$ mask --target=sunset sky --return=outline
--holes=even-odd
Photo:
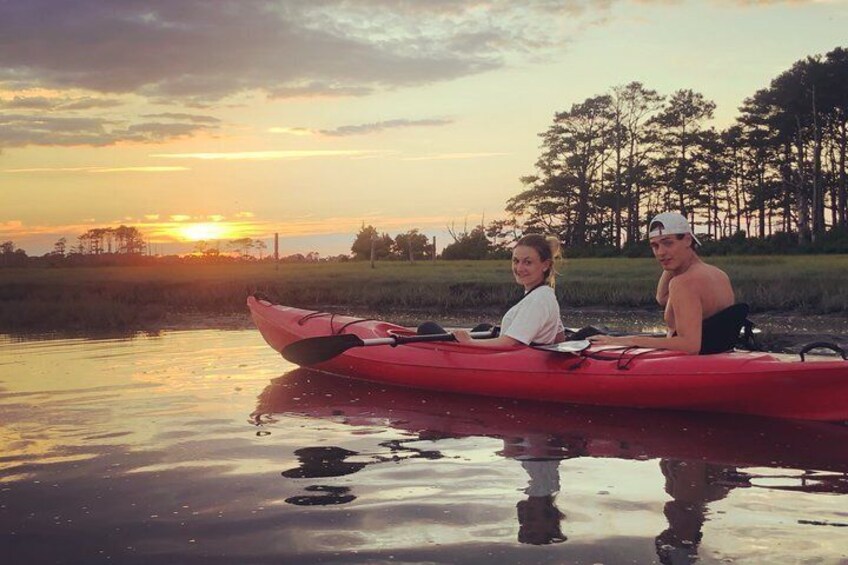
[[[363,221],[393,235],[417,227],[443,245],[450,242],[445,228],[502,217],[505,201],[521,189],[519,177],[533,173],[541,133],[559,110],[633,80],[667,95],[680,88],[696,89],[717,104],[716,127],[731,123],[741,102],[799,59],[848,45],[848,0],[563,0],[466,2],[458,0],[147,0],[4,0],[0,6],[0,241],[10,240],[33,256],[45,253],[64,235],[72,244],[86,229],[124,224],[139,227],[158,253],[190,251],[195,239],[261,238],[270,245],[275,231],[281,234],[281,254],[316,251],[325,255],[346,253]]]

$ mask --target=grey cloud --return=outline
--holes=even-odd
[[[320,130],[320,134],[328,136],[343,136],[358,135],[379,132],[388,129],[422,126],[440,126],[452,124],[454,120],[444,119],[426,119],[416,120],[397,119],[365,124],[343,126],[330,130]]]
[[[79,145],[106,146],[125,141],[144,143],[152,143],[174,138],[191,136],[210,127],[202,124],[173,124],[152,122],[128,125],[100,118],[82,118],[0,113],[0,147],[21,147],[29,145],[54,146],[75,146]]]
[[[46,97],[27,97],[17,96],[11,100],[0,102],[0,107],[11,109],[36,110],[46,110],[54,108],[56,104],[54,100]]]
[[[0,100],[0,108],[20,110],[28,110],[49,111],[64,110],[71,111],[108,108],[122,105],[122,102],[112,99],[99,99],[87,97],[74,99],[70,98],[56,98],[40,96],[17,96],[7,101]]]
[[[146,142],[161,141],[176,138],[189,136],[204,128],[193,124],[165,123],[150,122],[131,125],[125,129],[128,137],[136,140]]]
[[[745,6],[766,6],[780,4],[800,5],[813,3],[817,0],[716,0],[722,4],[733,4]]]
[[[19,147],[29,145],[55,145],[60,146],[83,145],[103,146],[115,142],[110,137],[107,130],[111,124],[104,120],[81,118],[71,118],[37,117],[19,114],[0,114],[0,147]]]
[[[123,105],[123,102],[115,99],[100,99],[85,97],[61,105],[61,110],[80,110],[103,109],[111,108]]]
[[[313,97],[321,96],[326,97],[349,97],[365,96],[374,92],[374,88],[362,86],[342,86],[333,84],[318,82],[312,82],[305,85],[281,87],[269,89],[269,98],[290,98]]]
[[[561,20],[567,21],[599,5],[589,0],[541,0],[517,3],[506,0],[485,3],[461,1],[364,0],[356,3],[343,0],[217,0],[149,0],[145,2],[103,2],[99,0],[7,0],[0,3],[0,79],[56,88],[80,88],[109,93],[138,93],[152,98],[189,99],[198,105],[249,90],[263,90],[273,97],[320,95],[365,95],[376,89],[401,87],[451,79],[499,68],[507,58],[524,52],[553,49],[563,46]]]

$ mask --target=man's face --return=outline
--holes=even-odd
[[[663,270],[677,270],[691,248],[691,236],[685,233],[682,238],[677,234],[664,235],[656,236],[650,239],[650,246],[655,257],[662,266]]]

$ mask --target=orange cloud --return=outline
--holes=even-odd
[[[74,167],[36,168],[4,169],[2,172],[13,174],[22,173],[90,173],[96,174],[109,173],[138,172],[152,172],[156,173],[165,172],[178,172],[192,170],[188,167],[182,166],[139,166],[117,167],[90,167]]]
[[[446,160],[458,160],[482,158],[501,156],[508,155],[508,153],[494,152],[480,152],[476,153],[453,153],[437,154],[414,157],[406,157],[401,160],[408,161]]]
[[[311,136],[316,134],[315,130],[310,129],[301,127],[272,127],[268,129],[269,133],[281,134],[285,134],[299,136]]]
[[[277,150],[272,151],[229,152],[179,153],[163,153],[149,155],[152,157],[159,158],[238,161],[245,161],[285,160],[322,157],[351,157],[381,152],[357,150]]]

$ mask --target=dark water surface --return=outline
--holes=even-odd
[[[292,368],[264,344],[258,332],[198,330],[121,340],[0,341],[0,559],[8,563],[609,563],[848,563],[848,427],[842,425],[677,413],[582,408],[418,392],[371,385]]]

